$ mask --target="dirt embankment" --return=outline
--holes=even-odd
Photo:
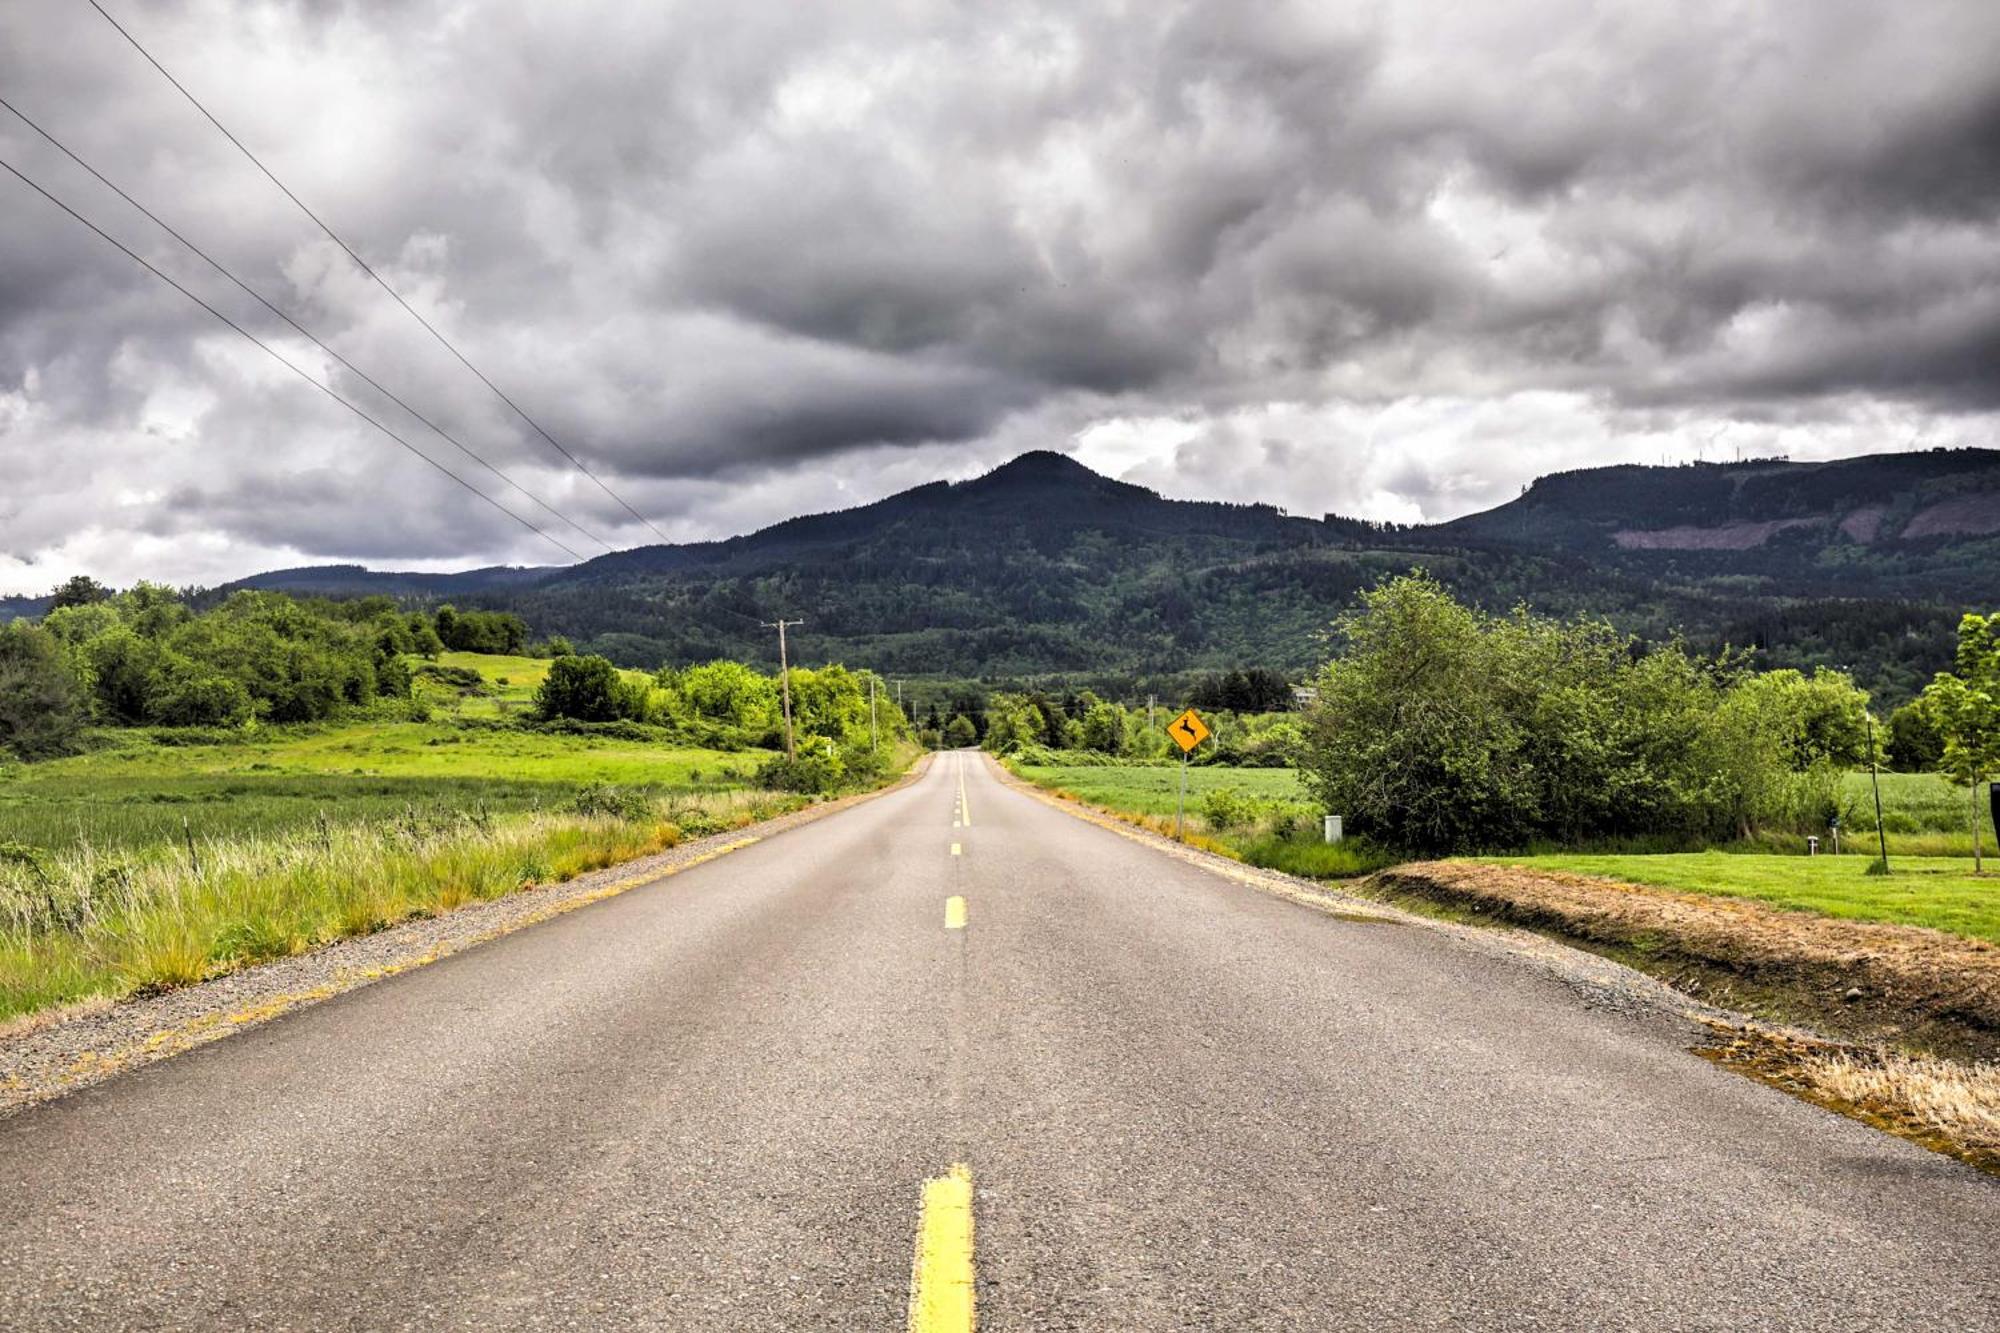
[[[1405,865],[1377,873],[1356,886],[1372,896],[1413,900],[1532,929],[1601,950],[1717,1007],[1757,1016],[1743,1019],[1714,1011],[1693,1014],[1715,1034],[1700,1054],[1737,1071],[2000,1175],[2000,947],[1922,928],[1840,920],[1743,901],[1627,884],[1587,876],[1466,863],[1436,862]],[[1773,1028],[1760,1017],[1806,1028]]]
[[[1834,919],[1747,901],[1626,884],[1580,875],[1454,862],[1403,865],[1371,876],[1365,887],[1394,896],[1404,895],[1544,931],[1605,949],[1711,1002],[1812,1027],[1845,1040],[1880,1042],[1973,1059],[2000,1059],[2000,946],[1922,928]]]

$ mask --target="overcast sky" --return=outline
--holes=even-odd
[[[426,3],[422,0],[103,0],[142,43],[509,394],[673,539],[721,536],[1053,448],[1166,493],[1403,520],[1447,518],[1510,498],[1535,474],[1593,463],[2000,444],[2000,12],[1994,0],[1781,0],[1643,4],[1558,0],[1146,3]],[[69,573],[211,583],[264,568],[339,560],[418,569],[567,559],[374,432],[4,173],[0,182],[0,592],[44,591]],[[621,547],[653,536],[517,420],[218,135],[84,0],[0,3],[0,94],[351,359],[589,531]],[[535,510],[281,326],[2,110],[0,156],[585,555],[604,548]]]

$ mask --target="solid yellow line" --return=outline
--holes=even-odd
[[[963,929],[967,923],[967,911],[965,898],[961,896],[952,896],[947,899],[945,907],[945,928],[950,929]]]
[[[976,1327],[972,1181],[969,1166],[960,1163],[944,1175],[924,1182],[912,1274],[908,1325],[909,1333],[970,1333]]]

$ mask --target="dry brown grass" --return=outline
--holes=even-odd
[[[1853,1047],[1755,1027],[1711,1022],[1720,1040],[1701,1054],[1800,1097],[1860,1119],[1993,1172],[2000,1173],[2000,1062],[1964,1062],[1875,1048]]]
[[[1372,876],[1362,887],[1394,896],[1411,896],[1616,950],[1623,959],[1708,996],[1736,1005],[1768,1000],[1774,1016],[1812,1023],[1845,1038],[1931,1046],[1948,1053],[1987,1059],[2000,1058],[2000,946],[1925,928],[1845,920],[1776,908],[1752,901],[1617,883],[1590,876],[1470,863],[1432,862],[1395,867]]]

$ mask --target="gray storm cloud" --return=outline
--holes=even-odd
[[[2000,387],[2000,11],[1986,0],[1605,6],[1584,1],[1330,5],[465,5],[134,0],[108,6],[272,167],[538,419],[674,538],[711,537],[1054,446],[1163,490],[1407,519],[1444,517],[1505,498],[1536,472],[1600,461],[1994,443]],[[270,565],[333,559],[434,566],[565,558],[345,414],[7,176],[0,195],[0,590],[41,590],[69,571],[207,582]],[[652,536],[537,438],[366,280],[85,5],[29,0],[0,8],[0,85],[6,97],[364,368],[590,531],[623,545]],[[4,112],[0,155],[522,513],[537,513],[242,298]],[[587,555],[602,548],[551,521],[551,531]]]

